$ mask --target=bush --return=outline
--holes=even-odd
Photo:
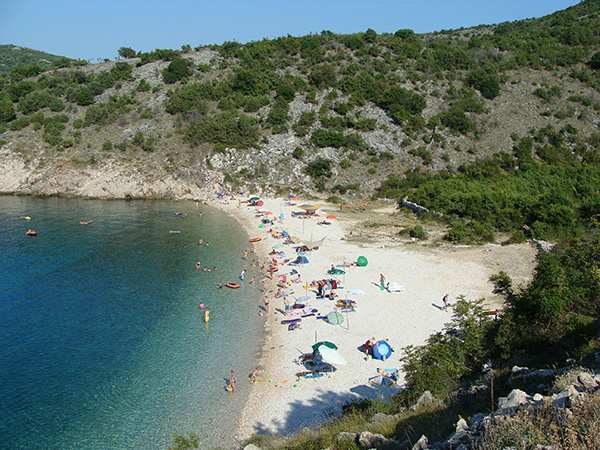
[[[409,236],[413,238],[421,240],[425,240],[428,238],[428,234],[425,230],[421,225],[416,225],[414,226],[409,228],[408,231]]]
[[[287,101],[283,99],[277,99],[274,104],[266,119],[266,124],[273,129],[274,134],[281,133],[287,131],[286,126],[288,120],[289,114],[289,107]]]
[[[589,65],[591,69],[596,70],[600,70],[600,52],[596,52],[592,57],[590,60]]]
[[[36,90],[25,95],[19,102],[19,110],[25,114],[29,114],[44,108],[51,108],[53,111],[57,112],[63,109],[64,105],[60,99],[52,94],[47,90]]]
[[[163,79],[166,83],[171,84],[189,77],[192,73],[191,68],[193,65],[192,61],[184,58],[177,58],[170,62],[170,64],[162,72]]]
[[[470,73],[467,79],[468,84],[479,91],[484,98],[493,99],[499,95],[500,91],[500,79],[498,75],[490,69],[478,69]]]
[[[12,120],[16,117],[15,110],[11,99],[8,94],[0,91],[0,123],[4,123],[8,122]]]
[[[451,130],[458,133],[462,134],[466,134],[475,130],[475,123],[466,115],[464,111],[457,107],[451,107],[449,111],[441,113],[439,117],[442,124],[447,127]]]
[[[137,53],[133,48],[127,47],[120,47],[118,50],[118,55],[123,58],[132,58],[136,57]]]
[[[420,147],[416,149],[414,149],[409,151],[409,154],[416,156],[422,159],[424,165],[431,165],[433,161],[432,152],[424,147]]]
[[[466,221],[456,220],[451,223],[447,234],[446,234],[445,239],[456,244],[478,244],[494,241],[494,229],[488,225],[475,221]]]
[[[193,145],[197,145],[203,143],[222,144],[239,148],[247,148],[255,146],[258,142],[259,134],[258,123],[253,117],[243,114],[231,112],[219,113],[200,119],[191,124],[186,131],[186,136],[189,142]]]
[[[102,148],[103,151],[111,151],[113,149],[113,145],[112,142],[108,141],[107,141],[103,143]]]
[[[320,128],[314,131],[311,137],[311,143],[319,147],[331,147],[338,148],[343,147],[351,149],[361,150],[366,148],[366,144],[360,135],[356,134],[345,134],[337,131]]]
[[[292,153],[292,157],[295,159],[299,160],[303,159],[305,151],[300,147],[296,147]]]
[[[90,106],[86,111],[83,122],[83,126],[87,127],[91,125],[105,125],[113,122],[122,114],[130,110],[131,106],[134,102],[133,98],[128,96],[111,96],[108,101]]]
[[[151,86],[145,79],[141,79],[138,84],[136,88],[137,91],[140,92],[147,92],[151,91]]]
[[[331,160],[323,158],[317,158],[309,163],[305,169],[305,173],[306,173],[314,179],[318,179],[329,178],[332,174],[331,170],[332,164]]]
[[[94,94],[88,86],[84,85],[75,89],[69,96],[69,100],[76,103],[80,106],[85,106],[93,104],[95,101]]]
[[[166,111],[171,114],[181,113],[187,116],[201,115],[206,113],[208,109],[208,105],[206,99],[209,95],[205,85],[198,83],[189,83],[172,90],[167,93],[167,98],[164,104]]]
[[[333,86],[336,82],[337,79],[335,67],[329,64],[322,64],[312,69],[310,73],[309,78],[312,84],[319,89],[324,89],[324,88]]]

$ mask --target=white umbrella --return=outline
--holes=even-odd
[[[322,361],[328,364],[336,366],[337,365],[345,365],[348,363],[337,350],[327,347],[323,345],[319,347],[318,352],[321,355]]]

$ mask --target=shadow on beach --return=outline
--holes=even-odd
[[[254,427],[254,433],[258,435],[289,435],[300,431],[305,428],[315,427],[330,419],[339,416],[344,406],[352,402],[369,399],[370,400],[387,398],[398,392],[399,386],[378,386],[358,385],[343,393],[319,389],[316,396],[311,399],[304,401],[297,400],[290,403],[289,411],[285,417],[281,419],[273,418],[269,424],[257,423]]]

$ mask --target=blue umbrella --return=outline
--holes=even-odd
[[[309,262],[308,258],[306,256],[300,255],[299,255],[294,262],[297,264],[308,264]]]
[[[372,353],[374,359],[382,360],[382,361],[387,359],[392,355],[393,350],[389,343],[384,340],[380,340],[373,346]]]

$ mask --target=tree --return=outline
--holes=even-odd
[[[167,68],[163,70],[162,74],[165,82],[171,84],[181,80],[190,76],[191,75],[191,71],[190,67],[194,64],[190,60],[182,58],[176,58],[169,64]]]
[[[14,107],[11,99],[5,92],[0,92],[0,123],[4,122],[8,122],[12,120],[16,117]]]
[[[592,57],[589,63],[589,66],[594,70],[600,70],[600,52],[596,52]]]
[[[119,47],[118,52],[119,56],[123,58],[132,58],[136,57],[137,53],[133,48],[127,47]]]
[[[479,69],[472,72],[469,76],[467,82],[468,84],[479,91],[484,98],[493,99],[499,95],[500,91],[500,80],[497,74],[491,70]]]

